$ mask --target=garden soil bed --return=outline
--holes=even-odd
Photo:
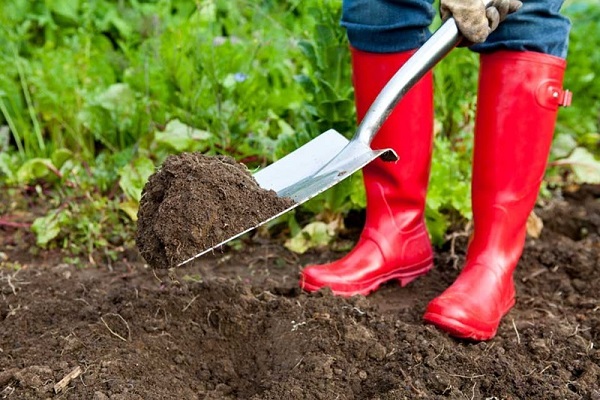
[[[303,293],[296,287],[300,269],[309,262],[321,262],[341,256],[325,249],[298,256],[289,252],[277,241],[247,235],[240,250],[228,249],[200,258],[184,268],[156,271],[146,266],[134,248],[124,252],[118,261],[90,266],[68,263],[52,251],[34,255],[27,249],[32,238],[17,226],[0,228],[0,399],[310,399],[600,399],[600,188],[587,187],[547,203],[535,211],[546,224],[539,239],[529,238],[516,275],[518,304],[503,320],[496,338],[483,344],[456,340],[421,321],[426,304],[452,282],[463,257],[467,237],[461,236],[437,251],[435,270],[404,288],[389,283],[369,297],[338,298],[325,291],[314,294]]]

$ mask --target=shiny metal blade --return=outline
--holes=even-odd
[[[278,193],[282,190],[313,175],[331,161],[350,141],[342,135],[331,128],[310,141],[272,164],[256,172],[253,176],[261,187],[268,190],[273,190]]]

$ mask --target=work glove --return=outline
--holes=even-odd
[[[505,19],[507,15],[516,11],[522,6],[522,2],[518,0],[495,0],[486,8],[482,0],[441,0],[440,5],[440,11],[443,21],[452,16],[455,20],[459,30],[467,42],[462,44],[463,46],[483,42],[487,39],[488,35],[498,27],[499,23]]]

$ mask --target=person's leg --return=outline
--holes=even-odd
[[[564,0],[525,0],[522,7],[517,12],[508,15],[505,21],[501,22],[497,29],[491,33],[486,42],[469,47],[478,53],[485,54],[500,50],[542,53],[562,58],[566,58],[568,46],[568,37],[571,25],[568,19],[559,13]]]
[[[433,255],[423,216],[432,149],[433,125],[433,102],[432,77],[428,74],[409,91],[396,107],[373,140],[372,148],[393,148],[401,158],[397,163],[375,160],[362,170],[367,197],[366,222],[358,242],[352,251],[340,260],[328,264],[308,266],[302,271],[300,284],[303,289],[312,291],[329,286],[335,294],[348,296],[368,293],[387,280],[398,279],[403,285],[432,268]],[[433,11],[429,0],[384,1],[380,0],[349,0],[344,3],[342,24],[346,27],[351,46],[353,78],[358,118],[362,118],[383,86],[429,36],[428,27],[433,16]]]
[[[544,174],[553,135],[558,107],[569,103],[569,93],[562,90],[569,25],[567,20],[557,14],[561,0],[526,0],[522,9],[507,19],[485,44],[472,47],[480,51],[491,51],[481,54],[473,165],[472,194],[474,231],[468,248],[465,265],[456,281],[427,307],[424,319],[454,336],[484,341],[495,336],[501,319],[515,304],[513,272],[521,256],[526,235],[526,221],[535,204]]]
[[[435,15],[435,11],[432,6],[433,0],[343,0],[342,19],[341,24],[346,30],[348,39],[352,48],[371,53],[396,53],[418,49],[431,35],[429,27]]]

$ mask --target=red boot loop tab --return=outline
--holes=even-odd
[[[568,90],[563,89],[560,83],[555,80],[546,80],[539,85],[536,92],[536,98],[539,104],[543,107],[554,110],[560,106],[567,107],[571,105],[572,97],[572,93]]]
[[[568,90],[563,90],[559,95],[559,106],[565,107],[569,107],[571,105],[572,101],[572,92],[567,89]]]

